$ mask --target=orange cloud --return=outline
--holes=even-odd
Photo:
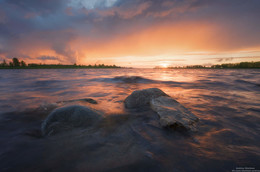
[[[212,40],[214,29],[212,26],[205,23],[180,23],[169,25],[165,24],[163,25],[154,26],[150,28],[139,31],[133,32],[127,35],[123,35],[114,38],[110,40],[103,41],[94,41],[83,45],[82,48],[85,47],[86,56],[91,57],[110,57],[133,56],[145,56],[149,55],[170,54],[174,54],[182,52],[198,51],[213,50],[218,46],[217,43]]]
[[[205,63],[204,61],[199,59],[199,55],[192,56],[188,53],[203,53],[202,58],[213,53],[219,53],[229,51],[229,55],[233,53],[238,53],[242,50],[231,47],[228,35],[222,34],[220,28],[207,22],[181,22],[176,24],[169,24],[165,23],[161,25],[157,25],[140,31],[138,30],[126,35],[121,35],[105,41],[90,40],[84,43],[84,40],[79,41],[82,45],[76,44],[79,42],[75,41],[75,48],[78,47],[82,55],[80,59],[82,63],[94,63],[98,60],[109,63],[118,62],[127,65],[126,62],[130,64],[129,60],[137,63],[143,58],[150,57],[149,61],[157,60],[147,66],[156,65],[160,60],[160,58],[166,58],[172,60],[182,58],[189,59],[191,56],[190,63],[196,63],[201,64]],[[123,58],[131,58],[131,60],[125,59]],[[141,66],[144,63],[140,63]]]
[[[60,62],[65,63],[92,64],[99,63],[123,65],[124,66],[141,66],[152,67],[162,62],[167,62],[167,65],[173,65],[170,63],[179,64],[202,64],[206,62],[200,57],[210,56],[214,53],[213,59],[218,58],[218,54],[228,51],[237,55],[243,49],[237,49],[229,45],[230,39],[229,35],[224,34],[219,26],[211,24],[210,22],[188,22],[168,23],[164,23],[145,28],[141,30],[132,28],[132,32],[118,34],[106,39],[97,39],[94,35],[93,37],[85,36],[86,37],[68,36],[69,35],[74,35],[78,31],[70,30],[65,30],[59,33],[53,32],[36,32],[26,36],[23,39],[24,44],[19,44],[16,50],[18,55],[28,55],[33,58],[27,60],[34,62],[41,62],[42,58],[36,58],[37,57],[48,56],[59,57],[59,61],[55,59],[46,58],[45,63],[56,63]],[[48,38],[45,40],[44,35],[53,36],[55,38],[50,42]],[[259,50],[256,46],[252,51]],[[230,52],[228,56],[224,55],[223,57],[230,57]],[[92,32],[95,36],[98,33]],[[260,55],[259,52],[254,55]],[[56,36],[61,33],[60,37]],[[250,57],[250,53],[246,55]]]

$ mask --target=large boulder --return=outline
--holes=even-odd
[[[145,106],[149,106],[151,100],[158,97],[163,96],[169,96],[161,90],[157,88],[151,88],[147,89],[139,90],[132,92],[132,94],[127,97],[124,102],[126,108],[139,108]]]
[[[125,107],[128,108],[141,108],[145,106],[149,106],[158,114],[160,119],[160,123],[162,127],[167,127],[177,129],[182,129],[196,131],[196,123],[198,122],[199,118],[198,118],[187,109],[178,102],[177,101],[173,99],[161,90],[157,88],[149,88],[151,89],[147,89],[139,90],[135,91],[125,99]]]
[[[72,105],[74,106],[63,107],[55,110],[49,114],[42,124],[42,133],[44,136],[48,135],[52,135],[63,131],[72,129],[76,127],[83,127],[81,126],[87,127],[92,126],[99,121],[102,117],[100,114],[93,110],[86,107],[77,105]]]
[[[198,122],[199,118],[198,118],[187,109],[178,102],[170,97],[162,96],[152,99],[150,103],[152,109],[157,112],[160,118],[160,123],[162,127],[171,127],[175,129],[181,128],[182,129],[196,131],[196,123]]]

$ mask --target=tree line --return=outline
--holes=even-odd
[[[8,64],[5,59],[4,61],[3,59],[3,61],[0,65],[2,67],[26,67],[27,65],[26,64],[22,59],[20,62],[18,58],[13,58],[12,61],[11,60]]]
[[[10,62],[6,62],[4,59],[2,63],[0,63],[0,68],[4,69],[15,68],[15,69],[20,68],[38,69],[54,69],[71,68],[120,68],[119,66],[113,65],[98,64],[92,65],[77,65],[76,63],[72,65],[56,64],[42,64],[32,63],[26,64],[26,62],[22,60],[20,61],[18,58],[14,57]]]
[[[200,65],[192,65],[181,67],[167,67],[170,69],[183,69],[181,68],[188,69],[204,69],[202,68],[208,69],[212,68],[213,69],[222,69],[237,68],[237,69],[244,68],[260,68],[260,61],[256,62],[246,62],[234,63],[230,63],[215,65],[208,66]]]
[[[260,68],[260,61],[256,62],[246,62],[234,63],[230,63],[218,65],[214,65],[210,67],[213,68]]]

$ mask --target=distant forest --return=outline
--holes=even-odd
[[[256,62],[247,62],[233,63],[229,63],[217,65],[208,66],[198,65],[193,65],[181,67],[167,67],[170,69],[183,69],[181,68],[186,69],[204,69],[202,68],[209,69],[235,69],[252,68],[260,68],[260,61]],[[159,67],[154,67],[157,68]]]
[[[121,67],[114,65],[107,65],[103,64],[93,65],[78,65],[76,64],[72,65],[54,64],[43,64],[31,63],[27,64],[25,61],[21,60],[21,61],[17,58],[13,58],[12,61],[8,62],[7,63],[5,59],[1,64],[0,62],[0,69],[58,69],[75,68],[121,68]]]
[[[112,65],[99,64],[91,65],[79,65],[75,64],[71,65],[57,64],[43,64],[31,63],[27,64],[25,61],[21,60],[21,61],[17,58],[13,58],[10,62],[6,62],[6,60],[2,60],[4,61],[0,64],[0,69],[57,69],[76,68],[121,68],[120,66]],[[208,66],[198,65],[192,65],[180,67],[168,67],[168,69],[233,69],[260,68],[260,61],[256,62],[248,62],[232,63],[228,63],[217,65]],[[157,66],[156,65],[155,69],[159,69],[163,67]]]

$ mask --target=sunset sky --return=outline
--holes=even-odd
[[[69,64],[115,64],[120,66],[133,67],[177,66],[201,64],[206,65],[224,63],[232,63],[244,61],[260,61],[260,0],[0,0],[0,60],[6,59],[7,61],[14,57],[25,60],[28,64],[32,62],[54,64],[58,63]]]

